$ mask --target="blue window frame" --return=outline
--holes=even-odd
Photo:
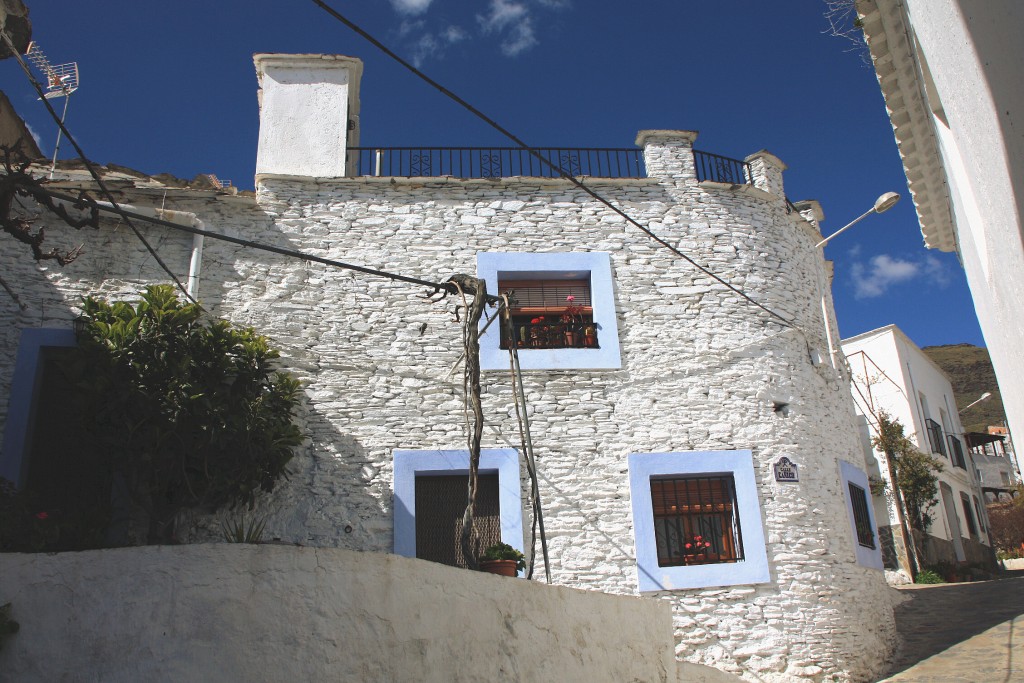
[[[765,540],[751,450],[705,451],[631,454],[628,459],[639,589],[643,592],[649,592],[734,585],[764,583],[770,580]],[[700,561],[662,567],[659,561],[659,541],[656,526],[656,512],[652,494],[652,481],[684,480],[688,477],[703,481],[714,479],[731,482],[734,488],[734,502],[730,504],[730,524],[742,530],[742,536],[733,532],[732,541],[743,544],[725,561]]]
[[[621,363],[610,256],[607,252],[537,253],[505,253],[483,252],[477,255],[478,276],[486,281],[489,294],[499,294],[498,281],[515,280],[564,280],[571,283],[589,279],[590,304],[592,309],[592,322],[597,328],[599,346],[579,348],[523,348],[519,350],[520,365],[523,370],[556,369],[620,369]],[[508,370],[508,352],[500,348],[500,330],[497,320],[481,337],[481,368],[485,370]]]

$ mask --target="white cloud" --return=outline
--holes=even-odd
[[[507,56],[515,56],[539,43],[534,34],[532,19],[528,6],[523,2],[516,2],[512,0],[491,0],[489,14],[485,16],[478,15],[477,19],[486,33],[500,33],[504,35],[501,44],[502,52]]]
[[[439,58],[443,56],[446,47],[462,41],[467,38],[466,32],[460,27],[455,25],[451,25],[437,34],[429,33],[424,33],[411,44],[411,61],[419,69],[428,58]],[[407,35],[413,30],[423,29],[422,22],[414,22],[418,25],[412,27],[402,35]]]
[[[571,5],[571,0],[536,0],[541,5],[553,9],[560,10],[569,8]]]
[[[394,9],[401,14],[412,15],[417,15],[425,13],[434,0],[390,0]]]
[[[876,298],[885,294],[891,287],[917,279],[923,280],[925,284],[943,287],[949,284],[951,277],[946,266],[939,259],[929,255],[918,261],[904,259],[884,254],[871,257],[866,264],[862,262],[855,262],[850,271],[855,286],[854,295],[856,299]]]

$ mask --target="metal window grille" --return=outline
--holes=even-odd
[[[956,437],[952,435],[947,435],[950,457],[954,465],[962,469],[967,469],[964,453],[960,440]]]
[[[596,327],[593,323],[593,312],[589,277],[577,279],[501,279],[498,284],[500,293],[510,292],[512,324],[518,348],[599,348]],[[507,332],[502,325],[501,336],[501,348],[508,348]]]
[[[868,499],[865,489],[853,483],[848,483],[850,498],[854,516],[854,521],[859,545],[872,549],[876,549],[875,536],[868,508]]]
[[[416,554],[417,558],[465,568],[468,564],[461,548],[461,538],[462,520],[466,505],[468,475],[416,476],[415,492],[416,498]],[[477,503],[474,520],[477,533],[472,544],[473,551],[477,556],[489,546],[501,540],[497,474],[479,474],[478,479]]]
[[[984,515],[981,508],[980,503],[977,497],[973,495],[974,508],[977,515],[977,520],[982,532],[986,532],[986,528],[984,519]]]
[[[736,507],[735,483],[732,474],[706,477],[651,478],[651,488],[655,533],[659,566],[675,566],[735,562],[743,559],[742,533]]]
[[[968,528],[969,535],[973,537],[978,534],[977,527],[971,507],[971,503],[966,494],[961,492],[960,496],[966,524]]]
[[[943,436],[943,430],[941,425],[930,418],[926,418],[925,422],[931,449],[933,453],[938,453],[944,456],[947,456]]]

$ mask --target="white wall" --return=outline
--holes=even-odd
[[[216,544],[135,548],[50,555],[0,554],[0,603],[9,602],[21,632],[5,641],[0,657],[0,679],[14,681],[98,680],[112,682],[171,681],[438,681],[676,681],[670,609],[664,602],[575,590],[463,570],[395,555],[285,546]]]

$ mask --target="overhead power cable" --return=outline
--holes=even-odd
[[[29,81],[62,133],[66,137],[86,166],[90,174],[99,187],[103,195],[114,207],[118,206],[116,201],[97,171],[94,164],[88,158],[48,100],[42,87],[34,76],[4,28],[0,27],[0,34],[8,48],[17,60]],[[183,293],[188,300],[197,303],[177,276],[170,269],[133,223],[126,216],[126,223],[156,261]]]
[[[647,227],[643,225],[569,173],[559,165],[552,162],[511,132],[465,100],[424,73],[390,49],[366,31],[322,0],[312,0],[313,3],[358,34],[409,71],[467,110],[506,137],[543,164],[610,209],[678,257],[683,259],[701,272],[710,277],[751,304],[761,309],[788,327],[795,327],[792,322],[754,299],[747,294],[660,237]]]

